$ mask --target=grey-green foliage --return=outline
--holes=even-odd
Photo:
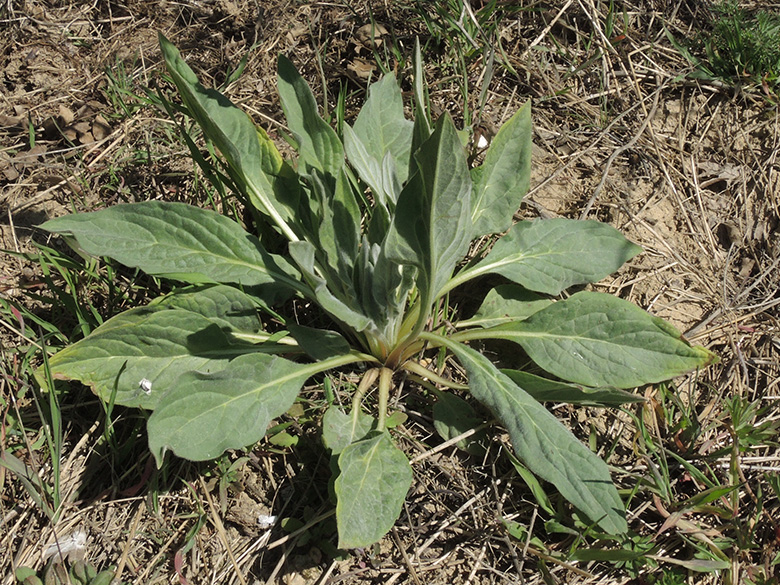
[[[170,294],[110,319],[86,338],[54,355],[48,362],[54,377],[84,381],[104,400],[149,410],[149,445],[159,465],[168,451],[198,461],[261,440],[270,421],[289,410],[303,384],[317,372],[362,363],[365,370],[349,413],[332,404],[323,417],[323,438],[335,461],[336,513],[340,547],[364,547],[391,529],[412,481],[412,468],[388,429],[387,408],[394,373],[405,368],[426,376],[418,360],[429,347],[447,351],[465,367],[472,397],[487,407],[508,430],[517,454],[532,472],[556,485],[561,494],[606,532],[617,533],[627,530],[623,506],[604,462],[571,434],[540,403],[548,399],[607,405],[637,400],[627,389],[676,376],[710,362],[715,356],[703,348],[691,347],[674,328],[625,301],[602,293],[580,292],[562,301],[555,298],[567,288],[600,280],[641,250],[608,225],[563,219],[511,222],[528,187],[531,159],[531,115],[527,103],[500,129],[481,166],[471,169],[451,117],[429,120],[418,47],[415,61],[414,122],[406,119],[400,90],[392,73],[373,84],[354,126],[345,125],[343,140],[320,116],[310,89],[286,57],[279,57],[279,95],[300,156],[284,161],[269,137],[223,95],[202,87],[177,50],[161,35],[160,42],[166,65],[187,109],[221,153],[238,196],[264,225],[259,238],[218,213],[174,203],[144,202],[50,220],[42,228],[72,238],[88,253],[104,255],[184,285]],[[439,311],[450,292],[487,274],[502,275],[507,281],[488,292],[481,308],[467,320]],[[502,370],[466,342],[492,338],[520,346],[538,367],[533,373],[516,369]],[[463,403],[442,398],[438,428],[451,437],[477,418]],[[300,323],[277,302],[295,296],[320,311],[313,322]],[[496,240],[491,252],[459,269],[473,238],[489,235]],[[377,397],[374,417],[364,413],[369,395]],[[431,372],[429,378],[444,387],[460,387]],[[271,314],[278,327],[268,332]]]

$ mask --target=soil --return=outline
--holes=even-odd
[[[555,0],[528,11],[506,9],[495,31],[506,54],[506,65],[495,64],[478,122],[488,135],[530,98],[534,107],[533,185],[516,218],[565,216],[609,222],[645,249],[643,254],[593,289],[618,295],[671,322],[691,341],[719,354],[720,363],[674,382],[681,401],[694,406],[701,432],[689,442],[673,414],[656,409],[666,388],[646,387],[647,406],[638,412],[666,443],[706,458],[729,443],[723,399],[736,396],[765,405],[761,421],[778,421],[779,318],[780,125],[776,99],[685,77],[691,68],[665,38],[664,27],[682,38],[707,15],[694,0],[621,2],[627,23],[621,39],[601,39],[594,22],[604,23],[609,2]],[[198,173],[168,116],[146,99],[143,88],[166,88],[156,36],[161,31],[178,46],[206,86],[220,86],[248,54],[243,74],[226,92],[276,138],[283,133],[283,117],[275,92],[275,55],[286,54],[308,79],[318,99],[333,109],[341,87],[347,88],[347,116],[363,98],[368,79],[378,74],[364,27],[373,18],[387,31],[377,52],[408,82],[412,39],[424,39],[433,107],[464,121],[461,73],[445,59],[453,38],[436,39],[409,2],[346,3],[231,0],[84,2],[62,0],[8,0],[0,10],[0,247],[0,302],[21,305],[45,321],[76,329],[77,323],[59,323],[40,264],[30,257],[43,245],[65,250],[34,227],[49,218],[124,202],[155,199],[192,201],[203,194]],[[140,461],[106,462],[101,410],[85,393],[62,399],[66,416],[61,489],[65,506],[52,522],[4,468],[0,467],[3,584],[13,583],[12,570],[20,565],[42,568],[45,547],[86,531],[87,544],[76,552],[100,568],[115,566],[126,583],[385,583],[648,582],[606,563],[557,561],[538,547],[537,536],[553,551],[572,545],[566,534],[545,533],[534,498],[506,460],[507,438],[494,435],[485,457],[475,458],[453,448],[424,458],[415,465],[415,483],[396,528],[374,548],[334,557],[332,527],[327,519],[302,533],[285,533],[281,518],[305,522],[327,512],[328,470],[312,426],[301,424],[299,448],[285,449],[262,443],[229,479],[219,465],[178,463],[162,478],[143,454],[143,419],[139,416],[121,438]],[[595,431],[602,450],[617,445],[611,458],[617,484],[629,489],[649,461],[636,451],[637,425],[629,411],[562,407],[554,411],[585,441]],[[19,378],[21,359],[36,362],[34,326],[11,309],[2,312],[4,430],[15,405],[35,418],[30,381]],[[408,383],[398,390],[409,407],[404,442],[412,457],[436,443],[425,395]],[[657,498],[632,511],[631,527],[651,540],[666,530],[686,533],[669,556],[691,554],[690,526],[675,526]],[[744,489],[738,499],[766,548],[739,556],[743,575],[758,574],[777,547],[770,523]],[[777,474],[780,455],[769,443],[758,453],[764,467],[743,466],[747,485],[771,495],[762,470]],[[464,59],[470,91],[466,104],[477,112],[486,66],[479,53]],[[689,519],[706,538],[717,540],[722,520],[708,515]],[[104,319],[134,300],[92,299]],[[689,582],[717,583],[717,573],[691,573]],[[675,484],[682,494],[693,480],[681,472]],[[527,529],[522,540],[506,528],[506,521]],[[767,495],[768,515],[777,514],[778,498]],[[119,270],[118,277],[125,284],[139,276]],[[2,434],[3,449],[20,441]],[[404,59],[383,51],[394,44]],[[259,516],[278,519],[258,524]]]

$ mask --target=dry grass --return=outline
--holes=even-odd
[[[451,446],[441,449],[429,416],[430,396],[410,381],[399,380],[398,399],[410,417],[397,433],[414,463],[415,483],[396,528],[374,548],[334,560],[328,554],[327,464],[310,422],[298,424],[299,447],[284,450],[261,442],[220,494],[224,467],[176,462],[158,472],[150,466],[140,415],[119,409],[111,418],[117,444],[108,441],[106,415],[89,395],[79,388],[60,396],[64,436],[59,474],[62,506],[52,520],[15,475],[0,465],[0,564],[6,585],[19,565],[41,568],[45,548],[82,530],[89,536],[83,554],[100,568],[114,565],[126,583],[516,583],[644,583],[667,572],[668,583],[777,582],[778,527],[780,456],[776,442],[780,414],[779,274],[780,112],[758,95],[680,77],[690,66],[666,40],[665,27],[680,39],[699,29],[707,14],[698,1],[639,0],[611,3],[598,0],[560,0],[513,11],[510,4],[481,26],[502,42],[491,77],[480,50],[457,64],[450,47],[484,43],[468,12],[453,15],[463,34],[441,24],[450,41],[426,55],[434,107],[462,117],[466,105],[487,135],[530,97],[534,106],[534,175],[522,216],[591,217],[612,223],[645,248],[646,252],[598,288],[617,294],[673,322],[691,341],[717,351],[721,363],[669,385],[644,388],[645,405],[623,411],[557,407],[557,415],[607,458],[628,504],[628,519],[637,545],[654,547],[632,573],[626,563],[580,559],[575,551],[613,548],[616,542],[544,529],[548,517],[509,462],[505,437],[494,436],[484,457],[469,457]],[[116,87],[136,93],[161,81],[156,32],[161,29],[188,57],[205,83],[219,84],[254,42],[245,74],[228,92],[270,130],[279,131],[282,118],[274,87],[276,54],[290,55],[323,100],[333,107],[341,82],[349,87],[349,104],[361,101],[369,55],[355,34],[371,15],[391,32],[379,56],[405,76],[412,38],[431,35],[409,2],[339,3],[218,1],[95,3],[8,0],[1,9],[0,128],[0,248],[29,253],[35,225],[48,216],[130,200],[153,198],[204,201],[204,191],[172,124],[160,111]],[[28,310],[23,321],[10,308],[2,311],[2,444],[48,486],[54,484],[30,371],[40,360],[41,329],[30,319],[35,316],[71,337],[78,321],[50,301],[38,266],[14,254],[0,257],[0,295]],[[121,269],[116,277],[123,292],[111,300],[105,284],[78,291],[77,299],[106,317],[134,303],[153,284]],[[289,533],[255,524],[258,513],[307,521],[307,529]],[[716,572],[688,572],[681,562],[717,560],[719,551],[730,567]],[[705,505],[694,498],[714,486],[733,487]],[[304,396],[308,411],[316,414],[322,392],[313,386]],[[407,59],[399,63],[383,50],[394,45]],[[128,76],[120,85],[107,82],[107,73]],[[513,535],[501,519],[529,529]],[[346,392],[350,381],[344,374],[333,386]],[[740,417],[740,405],[759,408]],[[47,345],[63,343],[49,334]]]

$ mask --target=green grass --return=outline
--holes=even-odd
[[[726,0],[712,7],[711,31],[699,34],[690,46],[685,47],[677,41],[673,41],[682,54],[696,67],[693,77],[718,80],[724,83],[763,93],[768,98],[776,99],[780,77],[780,13],[761,9],[750,11],[742,8],[737,0]]]

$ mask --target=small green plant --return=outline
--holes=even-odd
[[[84,339],[54,355],[48,362],[54,378],[81,380],[105,400],[152,411],[148,421],[149,448],[160,465],[168,451],[190,460],[207,460],[262,439],[270,422],[290,409],[305,381],[330,369],[359,364],[363,372],[348,413],[331,402],[322,419],[322,437],[333,458],[338,548],[366,547],[380,539],[395,523],[412,482],[412,466],[389,432],[397,416],[387,415],[394,374],[402,369],[443,389],[467,389],[508,429],[515,452],[529,470],[549,483],[604,532],[626,532],[625,509],[605,463],[540,404],[541,399],[612,404],[639,399],[622,389],[664,380],[713,361],[713,353],[690,345],[674,328],[622,299],[586,290],[555,301],[566,289],[604,278],[641,250],[611,227],[597,222],[560,219],[511,223],[529,184],[531,148],[530,105],[523,106],[497,133],[481,166],[470,168],[457,130],[448,114],[433,123],[428,114],[418,45],[414,53],[414,122],[405,118],[401,92],[392,73],[375,82],[353,126],[343,124],[343,139],[319,116],[313,93],[288,59],[278,58],[278,91],[298,153],[297,161],[285,161],[267,135],[221,93],[203,87],[173,45],[159,36],[165,62],[186,109],[225,159],[221,178],[233,185],[256,223],[258,237],[224,215],[184,204],[150,201],[49,220],[41,228],[70,238],[87,254],[107,256],[148,273],[190,285],[109,319]],[[504,276],[506,283],[489,290],[476,314],[462,321],[448,300],[451,292],[488,274]],[[499,369],[479,348],[483,339],[513,343],[538,369]],[[461,385],[426,367],[425,352],[457,358],[468,377]],[[489,253],[463,263],[473,239],[500,233]]]
[[[18,567],[15,574],[18,585],[111,585],[114,581],[115,574],[113,570],[106,570],[99,572],[90,564],[82,560],[77,560],[72,563],[69,570],[63,563],[51,559],[40,575],[32,569],[27,567]]]
[[[710,79],[718,79],[729,84],[739,84],[759,87],[768,95],[775,91],[780,80],[780,14],[764,10],[750,11],[740,8],[738,1],[728,0],[713,6],[712,30],[697,42],[705,58],[700,59],[694,56],[691,51],[672,39],[673,43],[696,68],[694,76]]]

